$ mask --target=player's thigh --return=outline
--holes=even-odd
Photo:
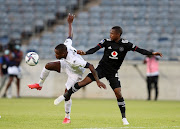
[[[95,69],[99,78],[100,79],[104,77],[105,75],[105,74],[102,69],[101,67],[98,67]],[[95,79],[92,73],[90,73],[86,76],[88,77],[93,81],[95,81]]]
[[[75,73],[74,75],[68,76],[68,77],[67,81],[65,85],[67,90],[68,90],[75,85],[76,82],[77,84],[78,80],[79,82],[81,78],[77,75]]]
[[[116,74],[112,74],[109,76],[105,78],[109,81],[109,83],[110,85],[113,90],[117,88],[121,88],[121,85],[120,80],[117,73]]]
[[[154,83],[157,83],[158,81],[158,76],[154,76],[153,81],[154,79]]]
[[[61,61],[57,60],[59,61],[55,61],[49,62],[45,65],[45,68],[52,71],[61,72]]]

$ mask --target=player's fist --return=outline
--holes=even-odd
[[[81,50],[77,50],[77,54],[83,55],[87,54],[85,52]]]

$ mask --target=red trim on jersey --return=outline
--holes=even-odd
[[[97,45],[101,47],[99,48],[102,48],[100,44]]]
[[[134,51],[136,51],[137,47],[138,48],[137,45]]]

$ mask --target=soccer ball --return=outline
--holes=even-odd
[[[39,57],[37,53],[33,52],[29,52],[29,54],[28,52],[25,58],[25,61],[28,65],[33,66],[37,65],[38,63]]]

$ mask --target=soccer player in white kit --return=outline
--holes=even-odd
[[[65,92],[71,88],[76,83],[82,79],[82,76],[85,70],[85,68],[89,68],[93,75],[96,81],[98,86],[101,88],[101,87],[106,88],[105,84],[100,81],[96,72],[92,64],[89,63],[82,58],[81,55],[77,54],[76,49],[72,47],[72,38],[73,34],[72,29],[72,24],[74,17],[74,15],[70,15],[69,13],[67,21],[69,25],[69,37],[65,40],[64,44],[60,44],[55,47],[55,55],[57,59],[61,59],[60,60],[52,62],[47,63],[43,69],[41,73],[39,83],[32,84],[28,85],[29,88],[34,89],[41,90],[44,82],[47,77],[48,76],[50,71],[55,71],[61,73],[61,72],[65,72],[68,76],[68,77],[67,81],[65,85],[66,87]],[[70,116],[72,101],[71,99],[67,101],[65,99],[65,113],[66,113],[63,123],[70,123]],[[55,105],[57,105],[58,101],[58,97],[54,102]]]

